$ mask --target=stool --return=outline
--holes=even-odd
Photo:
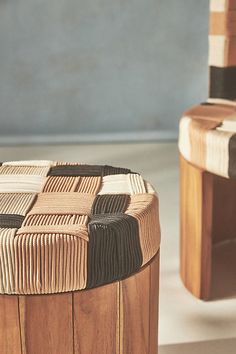
[[[227,243],[233,247],[233,243],[236,239],[236,97],[236,29],[235,25],[236,11],[236,0],[211,0],[210,33],[209,37],[210,97],[206,102],[187,111],[182,118],[180,122],[179,149],[180,149],[181,193],[181,276],[185,285],[196,297],[207,300],[213,296],[213,255],[219,248]],[[222,273],[223,266],[217,272]],[[224,282],[220,282],[222,288]],[[222,253],[218,252],[221,258]]]
[[[158,199],[153,187],[139,175],[125,168],[46,161],[14,161],[1,163],[0,169],[0,354],[157,354],[159,260],[160,230],[158,212]]]

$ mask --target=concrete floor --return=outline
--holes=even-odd
[[[161,257],[160,307],[160,319],[159,332],[160,354],[195,354],[199,353],[216,354],[227,354],[236,353],[236,298],[214,301],[206,303],[198,300],[186,291],[181,282],[178,274],[179,260],[179,221],[178,170],[178,155],[176,143],[166,144],[154,144],[130,144],[96,145],[38,146],[4,147],[0,147],[0,160],[35,159],[47,159],[83,162],[101,164],[111,164],[117,166],[128,167],[135,171],[138,171],[155,186],[160,198],[160,214],[162,230]]]

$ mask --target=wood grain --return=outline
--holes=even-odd
[[[121,283],[121,291],[120,302],[122,302],[123,311],[122,316],[123,321],[122,330],[122,345],[123,349],[122,354],[127,354],[131,353],[140,354],[149,354],[149,337],[150,325],[149,321],[150,299],[150,284],[151,270],[149,265],[140,272],[128,278]]]
[[[68,293],[48,295],[29,295],[23,296],[13,295],[9,296],[5,295],[0,295],[0,354],[134,354],[157,354],[158,314],[159,268],[159,253],[152,260],[149,264],[144,267],[137,273],[124,280],[93,289]]]
[[[117,313],[118,290],[119,282],[92,289],[75,293],[73,294],[74,300],[74,334],[75,354],[97,354],[99,353],[104,354],[119,353],[119,349],[116,338],[117,334],[117,322],[119,319]]]
[[[211,277],[212,234],[212,221],[213,199],[213,175],[197,168],[190,164],[180,156],[180,169],[181,173],[180,194],[181,203],[180,210],[180,232],[181,236],[180,259],[180,271],[182,279],[186,287],[197,297],[205,300],[210,297]]]
[[[20,333],[19,320],[18,301],[18,297],[16,296],[1,295],[0,298],[0,354],[21,354],[21,342]]]
[[[150,315],[149,334],[149,353],[152,354],[157,354],[158,342],[158,323],[159,301],[159,272],[160,254],[158,253],[155,257],[153,261],[150,265],[150,307],[149,311]]]
[[[42,295],[19,296],[20,318],[22,345],[22,354],[73,354],[73,339],[72,316],[72,295],[70,294]]]
[[[229,179],[214,175],[214,194],[213,203],[214,201],[213,210],[213,243],[216,244],[221,242],[225,240],[235,239],[236,237],[236,180],[232,179]]]

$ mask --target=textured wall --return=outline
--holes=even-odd
[[[176,131],[180,112],[191,104],[204,100],[207,94],[207,62],[208,0],[203,0],[49,0],[0,0],[0,134],[74,134],[133,131]]]

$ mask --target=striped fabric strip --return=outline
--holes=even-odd
[[[24,234],[62,234],[76,236],[85,240],[88,241],[88,233],[86,225],[72,224],[60,225],[55,225],[45,224],[47,225],[42,225],[24,226],[19,228],[17,232],[17,235]],[[0,223],[1,221],[1,215],[0,217]]]
[[[79,237],[62,234],[22,234],[14,237],[15,261],[15,293],[22,294],[43,294],[58,293],[68,291],[80,290],[86,287],[87,270],[86,268],[87,260],[87,241]]]
[[[41,176],[37,175],[6,175],[0,174],[0,193],[39,193],[43,188],[43,186],[46,181],[46,177]]]
[[[0,193],[0,213],[5,214],[10,214],[23,215],[24,217],[29,210],[33,204],[36,197],[36,194],[28,193]]]
[[[20,160],[18,161],[12,161],[2,162],[3,166],[26,166],[43,167],[49,167],[53,165],[54,163],[53,161],[47,160]]]
[[[50,193],[42,193],[38,194],[37,199],[32,209],[28,213],[28,215],[35,214],[80,214],[89,215],[95,196],[90,194],[80,193],[65,193],[67,192],[59,193],[52,192]]]
[[[16,229],[2,228],[0,230],[0,294],[15,294],[15,253],[14,240]]]
[[[103,177],[102,186],[98,194],[128,194],[145,193],[146,191],[145,185],[143,180],[141,176],[137,174],[121,174],[117,175],[111,175]]]
[[[160,227],[158,214],[159,212],[158,199],[155,194],[136,194],[131,196],[130,203],[125,213],[137,219],[139,227],[139,233],[141,249],[142,249],[143,260],[142,264],[145,264],[155,255],[159,248],[160,240]]]
[[[48,167],[34,166],[25,166],[19,165],[21,166],[11,165],[4,165],[0,167],[0,174],[5,175],[32,175],[46,177],[49,169]]]

